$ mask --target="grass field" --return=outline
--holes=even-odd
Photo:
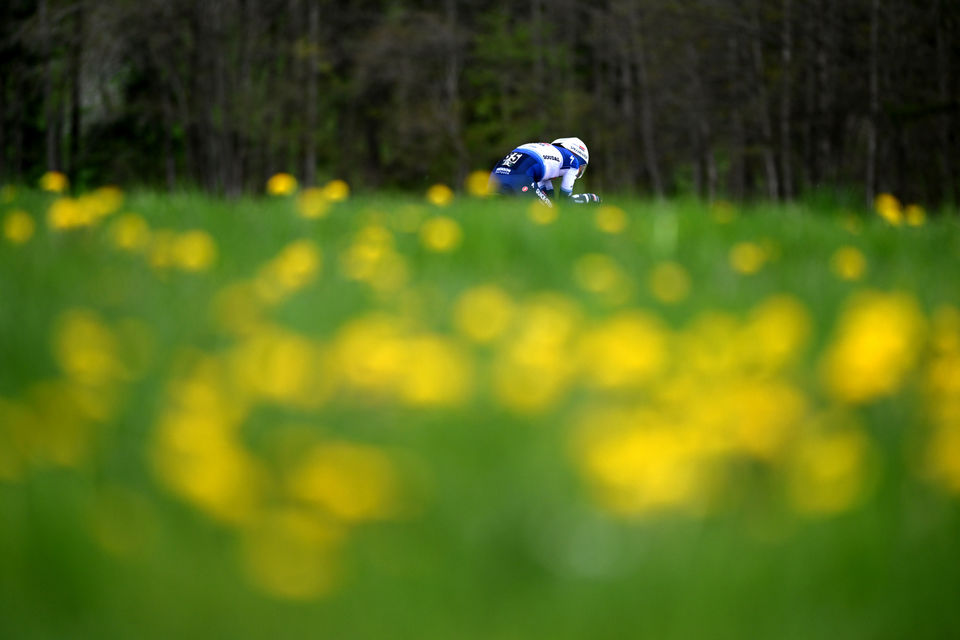
[[[960,223],[880,198],[879,214],[820,205],[753,205],[611,198],[601,207],[531,208],[530,203],[456,196],[439,186],[423,196],[351,194],[341,182],[301,192],[279,179],[269,186],[279,195],[228,201],[199,195],[99,190],[74,198],[37,190],[4,188],[0,196],[0,619],[2,638],[747,638],[940,638],[956,636],[960,623]]]

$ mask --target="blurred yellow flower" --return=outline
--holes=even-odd
[[[587,429],[581,451],[583,469],[601,505],[616,515],[624,517],[645,517],[667,510],[695,511],[706,496],[708,478],[702,456],[692,441],[677,429],[648,420],[627,415],[590,415],[585,420]]]
[[[919,204],[909,204],[904,211],[904,218],[907,224],[911,226],[919,226],[923,225],[926,219],[926,212]]]
[[[640,311],[622,312],[586,331],[580,337],[577,354],[579,366],[588,385],[604,388],[632,388],[644,385],[662,371],[668,360],[669,337],[665,328],[656,317]]]
[[[596,210],[594,217],[594,221],[597,228],[605,233],[616,234],[623,232],[627,225],[628,219],[625,211],[619,207],[611,205],[603,205]]]
[[[426,199],[432,204],[439,207],[444,207],[450,204],[454,198],[454,193],[449,187],[443,184],[435,184],[428,189],[426,193]]]
[[[830,266],[833,273],[840,279],[852,281],[860,280],[863,276],[866,270],[866,260],[863,254],[859,249],[849,246],[845,246],[840,248],[832,254],[830,261]]]
[[[838,400],[853,403],[862,403],[896,392],[903,383],[918,357],[925,326],[925,320],[914,298],[908,294],[894,293],[866,292],[857,295],[848,302],[835,327],[835,337],[821,359],[821,377],[830,394]]]
[[[758,244],[751,242],[739,242],[730,250],[729,257],[729,261],[734,270],[742,274],[747,275],[757,273],[762,267],[768,257],[766,251]]]
[[[326,596],[336,587],[339,574],[338,555],[344,532],[333,524],[304,510],[287,507],[271,510],[243,529],[239,549],[239,559],[250,582],[257,588],[274,597],[296,601],[312,600]]]
[[[691,286],[691,279],[686,269],[678,263],[669,261],[657,264],[649,275],[648,285],[653,295],[662,302],[669,304],[680,302],[688,297]]]
[[[41,176],[39,183],[41,189],[45,191],[56,193],[61,193],[69,187],[69,181],[66,175],[61,172],[55,171],[48,171]]]
[[[463,233],[459,224],[456,220],[445,216],[437,216],[428,219],[421,225],[420,234],[421,243],[429,250],[436,252],[450,252],[458,247],[462,239]]]
[[[324,361],[318,345],[306,337],[277,327],[261,326],[234,347],[227,358],[238,390],[249,397],[297,408],[317,408],[327,399],[333,382],[325,378]]]
[[[340,202],[345,200],[349,197],[350,191],[349,185],[343,180],[335,179],[328,182],[323,188],[323,193],[326,199],[331,202]]]
[[[781,294],[769,297],[751,309],[735,344],[741,356],[741,364],[755,372],[766,375],[779,371],[795,360],[808,341],[812,331],[812,322],[809,311],[804,304],[792,296]]]
[[[210,268],[217,258],[217,246],[212,236],[204,230],[192,230],[177,235],[174,239],[172,248],[173,260],[174,265],[184,270],[193,272],[204,271]]]
[[[96,312],[86,309],[77,308],[63,312],[56,323],[53,338],[53,353],[62,371],[69,377],[84,385],[99,386],[109,384],[126,376],[116,336],[113,331]]]
[[[495,285],[482,285],[470,289],[461,294],[454,305],[454,324],[461,334],[477,343],[489,343],[501,337],[510,325],[515,309],[513,301],[507,293]]]
[[[151,232],[148,224],[143,217],[135,213],[126,213],[114,220],[109,228],[109,234],[114,245],[119,249],[134,252],[145,250],[151,244]]]
[[[287,481],[287,486],[293,497],[320,507],[333,518],[349,523],[390,518],[398,512],[400,482],[398,473],[390,459],[385,453],[375,447],[345,442],[325,442],[315,446],[307,452],[298,467],[290,472]]]
[[[403,403],[413,406],[456,406],[465,401],[471,393],[473,376],[472,369],[472,362],[464,349],[452,339],[430,334],[419,334],[406,338],[402,344],[404,362],[403,373],[395,382],[399,398]]]
[[[881,217],[892,225],[897,226],[901,224],[903,220],[903,212],[901,203],[896,197],[888,193],[882,193],[877,195],[874,201],[874,206],[875,210]]]
[[[494,358],[492,382],[495,396],[503,406],[518,412],[533,413],[545,410],[556,402],[568,388],[576,369],[576,363],[571,352],[572,342],[582,314],[574,301],[559,294],[547,293],[538,295],[522,304],[515,313],[515,332],[502,342]]]
[[[489,172],[481,170],[477,170],[470,173],[467,177],[465,183],[466,188],[469,194],[476,197],[484,197],[490,195],[491,191],[489,181],[490,179]]]
[[[297,197],[296,203],[298,212],[302,217],[309,219],[315,219],[325,217],[329,210],[331,201],[327,196],[324,190],[316,187],[311,187],[302,191]]]
[[[281,172],[273,175],[267,180],[266,189],[269,194],[275,196],[286,196],[291,194],[297,190],[298,183],[295,177],[288,173]]]
[[[837,431],[808,435],[792,445],[792,459],[788,476],[789,495],[793,507],[801,514],[814,515],[832,515],[848,510],[855,506],[863,496],[869,484],[871,444],[863,430],[855,428],[845,428]]]
[[[347,278],[365,282],[378,291],[385,292],[397,291],[407,283],[408,269],[405,259],[394,249],[394,236],[388,229],[379,224],[368,224],[357,232],[352,243],[339,257],[340,269]]]
[[[91,225],[94,219],[90,211],[83,207],[79,201],[73,198],[61,197],[54,201],[51,205],[48,211],[47,216],[48,225],[55,230],[71,229]]]
[[[6,239],[14,244],[22,244],[30,240],[35,231],[35,224],[33,219],[26,211],[20,210],[12,210],[5,216],[3,228]]]
[[[301,289],[314,280],[322,267],[322,255],[318,246],[309,239],[301,239],[286,246],[277,256],[261,267],[255,281],[256,291],[265,302],[276,303],[285,299],[291,294]]]
[[[537,224],[544,225],[553,223],[558,217],[558,208],[546,204],[538,199],[530,202],[527,208],[527,214],[530,220]]]
[[[123,193],[118,187],[114,186],[101,187],[90,193],[81,195],[77,200],[78,203],[93,223],[115,212],[121,207],[124,198]]]
[[[624,288],[626,284],[626,276],[613,258],[606,254],[596,253],[590,253],[582,256],[575,261],[573,268],[573,277],[578,286],[584,290],[593,293],[605,293]]]
[[[258,512],[267,474],[260,461],[244,450],[236,435],[235,424],[220,414],[174,405],[167,408],[156,427],[150,450],[154,470],[167,488],[208,515],[223,522],[235,524],[251,521]]]

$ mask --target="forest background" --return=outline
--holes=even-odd
[[[0,4],[0,182],[34,182],[45,170],[65,171],[77,187],[110,183],[170,188],[197,187],[216,193],[235,194],[262,189],[267,176],[290,171],[307,184],[338,177],[359,188],[419,188],[439,182],[460,186],[469,171],[488,168],[517,143],[576,135],[591,146],[591,191],[787,200],[814,189],[839,188],[871,201],[881,191],[930,205],[960,200],[960,4],[946,0],[720,0],[484,1],[355,0],[348,3],[299,0],[7,0]]]

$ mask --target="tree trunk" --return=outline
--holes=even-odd
[[[783,13],[781,49],[782,80],[781,89],[780,114],[781,175],[782,195],[785,200],[792,199],[794,194],[793,181],[791,131],[791,97],[792,85],[791,81],[793,48],[792,35],[792,0],[783,0]]]
[[[939,117],[941,133],[940,140],[941,145],[940,156],[941,183],[946,191],[944,196],[953,200],[954,204],[960,204],[960,176],[957,172],[957,164],[955,160],[955,139],[957,107],[953,99],[952,76],[952,62],[950,52],[952,40],[950,31],[952,26],[949,15],[944,10],[944,0],[937,0],[935,13],[938,90],[939,97],[944,105],[948,105],[946,113]]]
[[[68,165],[71,176],[72,182],[76,182],[78,177],[81,134],[81,92],[82,80],[81,75],[85,33],[84,35],[85,5],[84,0],[77,0],[74,18],[74,30],[71,51],[70,72],[71,80],[70,141],[68,153]]]
[[[317,148],[316,143],[319,109],[318,99],[319,87],[320,7],[316,2],[310,2],[308,7],[307,26],[307,76],[305,80],[305,119],[306,129],[304,136],[303,180],[305,184],[313,186],[316,182]]]
[[[869,74],[869,96],[867,138],[867,149],[865,187],[865,194],[868,207],[872,207],[874,199],[877,194],[877,161],[879,106],[879,40],[880,18],[880,0],[872,0],[871,4],[870,19]]]
[[[730,157],[730,164],[728,186],[731,196],[738,201],[744,199],[745,183],[745,160],[746,138],[743,115],[742,106],[744,98],[741,83],[739,79],[740,57],[740,49],[737,37],[731,36],[728,40],[728,53],[729,75],[731,84],[732,114]]]
[[[760,131],[762,140],[762,154],[766,179],[767,197],[773,201],[777,200],[780,192],[779,183],[779,178],[773,146],[773,127],[768,94],[765,78],[765,69],[766,65],[760,38],[761,25],[758,13],[758,7],[754,3],[752,15],[753,26],[755,31],[751,47],[753,60],[754,78],[759,106]]]
[[[446,124],[456,160],[453,179],[456,185],[462,185],[468,172],[468,156],[463,134],[463,120],[461,104],[460,79],[462,68],[461,38],[459,32],[459,23],[456,0],[447,0],[445,4],[446,21],[449,32],[449,50],[446,62],[445,77],[445,90],[447,106]]]
[[[637,15],[635,5],[630,4],[630,31],[633,36],[633,48],[640,102],[641,131],[645,168],[651,183],[651,187],[655,195],[659,198],[664,197],[664,186],[659,166],[657,151],[657,143],[654,131],[654,119],[646,47],[642,18]]]
[[[52,61],[52,39],[48,0],[38,0],[38,12],[41,46],[41,56],[43,60],[44,97],[45,156],[46,170],[61,170],[57,138],[58,130],[57,122],[58,120],[56,98],[54,92],[54,71]]]

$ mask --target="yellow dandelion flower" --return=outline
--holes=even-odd
[[[866,260],[862,252],[855,247],[845,246],[835,251],[831,257],[830,262],[831,271],[840,279],[852,281],[860,280],[864,275],[866,271]]]
[[[216,243],[210,234],[202,230],[191,230],[176,236],[172,249],[174,265],[184,270],[196,272],[208,270],[215,261],[217,256]]]
[[[594,221],[597,228],[605,233],[616,234],[623,232],[626,228],[628,221],[627,215],[625,211],[617,206],[609,205],[603,205],[596,210],[594,217]]]
[[[734,270],[745,275],[753,274],[758,272],[766,261],[768,256],[765,250],[758,244],[751,242],[740,242],[731,249],[729,255],[729,261]]]
[[[145,250],[151,244],[151,232],[148,224],[143,217],[135,213],[126,213],[114,220],[108,230],[112,243],[119,249],[131,252],[137,252]]]
[[[862,497],[868,487],[871,444],[861,429],[846,428],[838,431],[810,436],[793,445],[793,459],[789,473],[789,492],[793,507],[800,513],[810,515],[828,515],[840,513],[854,507]]]
[[[163,414],[155,431],[150,450],[154,471],[168,489],[209,516],[219,521],[234,524],[249,522],[254,519],[259,510],[266,478],[266,471],[260,461],[243,448],[236,435],[236,425],[224,415],[191,407],[173,405]]]
[[[668,334],[658,319],[651,315],[638,311],[630,311],[620,313],[583,334],[578,345],[579,362],[589,384],[607,388],[623,388],[643,385],[661,371],[667,360]]]
[[[318,505],[335,517],[346,522],[359,522],[369,520],[379,520],[396,515],[398,503],[399,478],[392,462],[385,453],[374,447],[344,442],[326,442],[316,446],[307,453],[302,464],[291,473],[287,487],[296,498]]]
[[[286,196],[291,194],[296,191],[298,185],[295,177],[288,173],[280,172],[270,177],[266,185],[266,189],[269,194],[275,196]]]
[[[62,371],[73,380],[88,386],[103,386],[124,377],[126,373],[120,358],[120,349],[115,333],[95,312],[85,309],[73,309],[63,313],[58,320],[53,338],[53,349],[54,355]]]
[[[105,186],[99,188],[92,192],[77,199],[81,207],[83,207],[92,220],[96,221],[109,215],[115,212],[121,207],[124,197],[123,193],[117,186]]]
[[[322,266],[322,255],[318,246],[307,238],[290,243],[274,258],[261,268],[255,281],[256,290],[263,300],[274,303],[278,302],[307,285],[316,277]]]
[[[449,187],[443,184],[435,184],[428,189],[426,193],[426,199],[432,204],[439,207],[444,207],[450,204],[454,198],[454,193]]]
[[[821,377],[830,394],[839,400],[852,403],[861,403],[894,393],[900,388],[916,361],[925,329],[925,320],[915,299],[909,294],[864,292],[851,299],[838,321],[835,337],[821,360]]]
[[[705,497],[708,481],[703,456],[688,438],[683,437],[676,429],[658,425],[646,427],[632,427],[628,417],[599,418],[600,422],[608,421],[612,423],[607,429],[597,425],[598,417],[590,416],[587,423],[597,433],[589,433],[584,439],[581,464],[601,506],[621,517],[637,517],[648,516],[668,510],[695,510]]]
[[[93,219],[89,212],[82,206],[78,200],[71,198],[62,197],[54,201],[51,205],[48,211],[47,216],[48,225],[55,230],[63,230],[76,228],[86,226],[92,223]]]
[[[330,201],[322,189],[315,187],[311,187],[302,191],[297,197],[296,204],[299,215],[308,219],[315,219],[325,217],[329,211],[330,205]]]
[[[469,194],[476,197],[484,197],[491,194],[489,172],[481,170],[477,170],[470,173],[467,177],[465,183],[466,188]]]
[[[41,176],[39,183],[41,189],[45,191],[56,193],[63,193],[69,186],[69,180],[66,175],[61,172],[55,171],[48,171]]]
[[[31,239],[35,231],[35,223],[32,217],[26,212],[22,210],[15,210],[10,212],[5,216],[3,228],[5,237],[13,244],[23,244]]]
[[[886,221],[895,226],[899,226],[903,220],[903,212],[901,203],[896,197],[888,193],[882,193],[877,195],[874,201],[874,207],[876,212]]]
[[[919,204],[909,204],[904,211],[904,219],[909,226],[921,226],[925,223],[926,217],[926,212]]]
[[[509,326],[514,314],[514,302],[507,293],[495,285],[483,285],[467,290],[457,299],[454,309],[454,323],[461,334],[478,343],[489,343],[502,336]]]
[[[454,406],[463,402],[470,394],[472,378],[472,363],[465,351],[458,343],[448,338],[429,334],[414,335],[403,341],[402,346],[405,361],[404,374],[396,379],[396,389],[399,400],[408,405],[425,407],[432,406]]]
[[[557,208],[549,205],[537,199],[531,202],[527,209],[528,217],[534,222],[541,225],[545,225],[553,223],[558,218],[558,212]]]
[[[688,272],[683,266],[675,262],[664,262],[655,266],[649,277],[648,286],[655,297],[662,302],[670,304],[682,301],[690,294],[691,280]]]
[[[338,557],[344,534],[342,529],[304,509],[288,508],[271,510],[243,529],[238,552],[240,562],[250,583],[270,596],[291,601],[308,601],[327,596],[336,587],[340,572]]]
[[[340,202],[346,200],[350,194],[350,190],[349,186],[344,180],[338,179],[334,179],[327,183],[322,189],[325,198],[331,202]]]
[[[429,250],[437,252],[449,252],[455,249],[460,245],[463,235],[461,227],[454,219],[443,216],[438,216],[426,220],[422,225],[420,231],[421,244]]]

